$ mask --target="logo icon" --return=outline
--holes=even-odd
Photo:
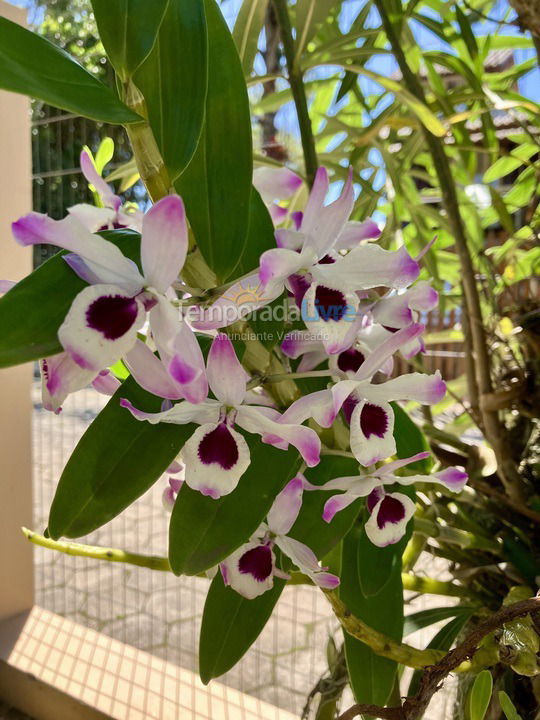
[[[250,279],[246,279],[224,293],[224,298],[234,303],[237,307],[242,309],[243,312],[249,309],[250,306],[257,305],[270,301],[270,298],[266,296],[264,290],[259,283],[251,283]]]

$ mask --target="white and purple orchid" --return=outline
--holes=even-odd
[[[328,174],[323,167],[317,173],[315,181],[297,230],[283,229],[276,231],[277,248],[263,253],[260,260],[259,275],[262,287],[271,294],[286,287],[292,292],[298,304],[302,306],[302,315],[308,330],[319,336],[328,355],[338,353],[350,346],[361,321],[359,293],[378,286],[400,289],[407,287],[419,276],[419,264],[402,248],[395,252],[386,251],[378,246],[363,242],[379,236],[380,230],[371,220],[361,223],[347,223],[355,202],[351,172],[339,199],[328,205],[323,204],[329,188]]]
[[[303,182],[301,177],[286,167],[260,166],[255,169],[253,173],[253,184],[259,193],[268,209],[273,221],[276,226],[284,222],[289,214],[289,210],[281,205],[280,201],[290,198],[299,190]]]
[[[131,205],[123,206],[121,198],[113,192],[108,184],[97,171],[93,160],[88,151],[83,149],[80,156],[80,167],[85,178],[94,189],[100,201],[102,207],[97,207],[84,202],[68,208],[68,213],[73,216],[92,233],[105,230],[128,228],[141,232],[142,228],[143,213],[135,206]]]
[[[405,494],[398,492],[388,492],[385,486],[397,484],[408,486],[422,483],[440,485],[453,492],[460,492],[466,484],[468,477],[464,471],[450,467],[430,475],[418,474],[405,476],[395,475],[397,471],[412,463],[429,458],[430,452],[422,452],[410,457],[385,464],[379,468],[363,475],[334,478],[321,487],[325,490],[342,490],[342,494],[332,496],[325,504],[322,518],[329,523],[336,514],[347,507],[359,498],[367,497],[366,503],[370,516],[365,526],[366,533],[373,544],[382,547],[396,543],[404,536],[407,524],[415,513],[415,503]]]
[[[167,306],[166,294],[183,266],[187,250],[187,227],[184,208],[181,198],[172,194],[155,204],[144,217],[141,241],[141,273],[134,262],[124,256],[116,245],[90,232],[73,215],[57,221],[39,213],[31,213],[14,223],[12,227],[15,238],[22,246],[49,242],[70,252],[63,257],[69,265],[89,286],[80,291],[74,300],[58,331],[58,338],[69,360],[64,357],[56,361],[48,359],[47,393],[56,398],[51,404],[58,407],[67,393],[87,385],[101,372],[129,353],[137,343],[137,335],[146,322],[147,311],[157,306],[156,312],[150,314],[151,328],[155,337],[159,336],[161,309]],[[170,342],[170,337],[163,337],[163,344]]]
[[[276,498],[267,516],[267,521],[261,525],[249,541],[240,547],[220,564],[220,568],[224,583],[248,599],[254,599],[273,587],[274,577],[288,579],[290,575],[277,567],[274,547],[279,548],[301,572],[308,576],[314,584],[326,589],[333,589],[339,585],[339,578],[327,572],[327,568],[321,567],[313,551],[306,545],[287,535],[295,522],[301,509],[303,490],[308,489],[317,489],[300,474],[288,482]]]
[[[394,333],[363,361],[351,377],[339,381],[330,388],[299,399],[283,415],[282,422],[303,422],[310,416],[323,427],[331,427],[341,407],[350,425],[350,443],[351,449],[358,462],[366,467],[389,457],[397,451],[394,436],[394,412],[389,402],[400,400],[413,400],[423,404],[434,404],[443,398],[447,389],[438,371],[433,375],[418,373],[408,374],[379,383],[372,382],[373,376],[403,344],[411,341],[423,332],[424,326],[417,323]]]
[[[286,449],[290,443],[298,449],[306,464],[311,468],[319,463],[320,441],[315,431],[300,424],[287,424],[280,422],[281,416],[279,412],[268,406],[248,404],[251,399],[246,388],[247,375],[237,358],[231,340],[224,334],[217,334],[208,353],[207,376],[210,388],[217,399],[209,398],[197,404],[181,402],[161,413],[146,413],[136,409],[128,400],[122,400],[122,405],[130,410],[136,418],[155,424],[161,422],[177,424],[198,423],[199,427],[185,444],[181,454],[185,467],[185,481],[189,487],[213,498],[218,498],[233,491],[250,464],[250,452],[245,437],[233,428],[237,426],[248,432],[261,435],[264,442]]]

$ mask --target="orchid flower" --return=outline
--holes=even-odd
[[[143,273],[112,243],[90,232],[72,215],[58,221],[37,213],[30,213],[13,224],[13,233],[19,243],[26,246],[41,243],[51,243],[71,252],[64,257],[73,270],[90,284],[76,296],[58,332],[59,341],[72,360],[81,368],[96,373],[108,367],[132,350],[137,340],[137,334],[145,323],[147,310],[157,306],[154,319],[157,326],[165,295],[183,266],[187,250],[187,227],[183,203],[180,197],[172,195],[159,201],[144,215],[141,242],[141,261]]]
[[[271,215],[274,225],[279,225],[285,220],[288,214],[288,209],[279,205],[277,201],[289,198],[295,194],[302,184],[302,178],[286,167],[280,167],[262,166],[255,169],[253,173],[253,184],[261,196]]]
[[[163,412],[157,413],[146,413],[137,409],[127,400],[120,401],[136,418],[155,424],[161,422],[177,424],[197,423],[199,426],[184,446],[181,454],[185,467],[185,481],[189,487],[213,498],[218,498],[233,491],[250,463],[250,452],[245,438],[233,427],[237,426],[251,433],[260,434],[264,442],[286,449],[289,443],[296,447],[310,468],[319,463],[320,441],[315,431],[299,424],[280,423],[281,414],[268,406],[248,404],[252,398],[247,393],[246,384],[247,376],[237,358],[231,340],[224,334],[217,334],[208,353],[207,376],[210,388],[217,399],[207,399],[197,404],[184,401]]]
[[[107,395],[113,395],[121,384],[108,369],[97,372],[84,369],[77,365],[68,353],[64,352],[41,360],[39,364],[41,376],[42,404],[44,409],[59,414],[64,401],[68,395],[91,384],[99,393]]]
[[[281,229],[276,232],[277,249],[269,250],[261,255],[259,273],[262,287],[271,294],[288,288],[302,304],[303,316],[308,330],[320,333],[327,354],[335,354],[349,346],[358,328],[357,314],[359,306],[358,292],[380,286],[398,289],[408,287],[419,275],[419,264],[402,248],[394,253],[370,244],[360,244],[362,240],[380,234],[377,226],[370,221],[351,227],[346,224],[355,203],[351,172],[339,199],[325,207],[324,201],[329,185],[328,176],[325,168],[319,168],[315,181],[297,230]],[[345,256],[339,252],[351,248]]]
[[[415,504],[408,496],[398,492],[387,492],[384,486],[396,484],[408,486],[418,483],[438,484],[455,493],[460,492],[466,484],[468,477],[466,473],[455,468],[448,468],[430,475],[423,474],[404,476],[396,476],[396,471],[414,462],[425,459],[430,456],[430,452],[421,452],[411,457],[388,463],[365,475],[334,478],[321,487],[325,490],[342,490],[344,494],[334,495],[324,504],[323,519],[329,523],[336,514],[347,507],[359,498],[367,496],[367,506],[371,516],[365,526],[366,533],[373,544],[382,547],[398,542],[405,533],[407,523],[415,513]]]
[[[167,485],[162,494],[162,503],[164,508],[168,511],[172,511],[173,507],[179,492],[184,481],[183,477],[174,477],[183,472],[184,466],[180,463],[176,461],[173,461],[166,471],[169,475]]]
[[[438,371],[433,375],[410,373],[376,384],[371,381],[373,376],[403,344],[412,340],[423,332],[424,325],[414,324],[393,334],[361,364],[351,379],[341,380],[330,388],[299,399],[289,407],[282,417],[282,422],[301,422],[312,416],[322,427],[330,427],[342,406],[350,427],[350,444],[352,452],[361,465],[368,466],[387,458],[396,452],[396,444],[393,434],[394,424],[394,412],[389,402],[400,400],[413,400],[423,404],[433,404],[441,400],[447,389]]]
[[[143,214],[138,208],[130,206],[123,208],[121,198],[113,192],[108,184],[97,171],[92,158],[86,150],[82,150],[80,157],[80,164],[81,170],[88,183],[93,186],[101,201],[103,207],[96,207],[90,204],[82,203],[68,208],[68,213],[76,218],[86,228],[93,233],[100,231],[122,228],[131,228],[141,233]]]
[[[289,482],[276,498],[267,516],[267,522],[262,524],[249,541],[240,547],[220,564],[220,568],[224,583],[247,599],[254,599],[273,587],[273,577],[288,579],[290,575],[277,568],[274,548],[278,547],[282,553],[291,559],[294,565],[320,587],[333,590],[339,583],[339,578],[327,572],[327,568],[321,567],[312,550],[304,544],[287,536],[297,518],[301,507],[304,489],[315,489],[302,475],[298,475]]]

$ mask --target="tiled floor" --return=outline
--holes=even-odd
[[[44,607],[121,641],[147,651],[188,670],[197,670],[198,635],[208,582],[205,578],[177,578],[171,574],[58,554],[36,547],[36,572],[37,602]],[[219,680],[223,683],[294,713],[300,715],[308,693],[326,668],[325,649],[329,634],[336,631],[336,623],[322,594],[313,588],[291,586],[285,590],[274,614],[260,637],[240,664]],[[42,531],[58,477],[77,440],[106,399],[89,390],[81,391],[70,398],[59,417],[41,410],[37,385],[34,390],[34,475],[35,529]],[[165,481],[161,479],[147,494],[115,520],[82,541],[151,554],[166,554],[168,516],[160,503]],[[423,597],[414,602],[415,609],[444,604],[441,600]],[[426,720],[442,720],[445,713],[440,701]],[[430,638],[424,633],[416,642],[426,642]]]

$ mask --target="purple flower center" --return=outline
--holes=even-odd
[[[356,372],[365,360],[364,354],[353,348],[349,348],[343,352],[338,357],[337,364],[339,369],[345,372],[350,371]]]
[[[365,437],[368,438],[372,435],[375,435],[380,438],[383,438],[388,428],[388,417],[384,409],[379,406],[367,403],[363,407],[360,416],[360,427]]]
[[[389,523],[396,524],[403,520],[405,516],[405,509],[402,503],[389,495],[386,495],[381,502],[377,516],[377,524],[379,529],[383,529],[385,525]]]
[[[337,261],[333,257],[327,254],[322,258],[318,261],[318,264],[333,264]]]
[[[346,399],[343,404],[342,409],[346,421],[350,424],[352,415],[354,410],[356,406],[359,402],[358,398],[354,394],[350,394]]]
[[[99,297],[91,303],[86,312],[86,320],[89,327],[100,332],[108,340],[116,340],[125,334],[132,326],[138,314],[138,307],[135,298],[118,295],[112,295]]]
[[[312,280],[304,274],[292,274],[288,279],[290,287],[298,307],[300,307],[305,294],[309,288]]]
[[[272,553],[271,548],[267,545],[263,545],[249,550],[241,556],[238,566],[240,573],[252,575],[255,580],[262,582],[266,580],[272,573]]]
[[[205,435],[199,444],[198,453],[201,462],[207,465],[214,463],[218,464],[225,470],[229,470],[237,463],[239,456],[238,448],[234,438],[224,423],[220,423],[216,428]]]
[[[336,322],[342,319],[346,312],[348,307],[344,294],[339,290],[334,289],[319,285],[316,290],[315,297],[315,306],[318,314],[323,321],[327,321],[332,320]]]

